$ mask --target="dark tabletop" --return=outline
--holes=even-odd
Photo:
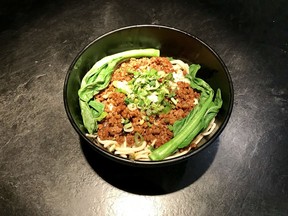
[[[0,215],[65,215],[70,216],[113,215],[162,215],[288,215],[288,83],[288,5],[286,0],[264,1],[224,0],[183,1],[179,0],[161,1],[140,1],[124,0],[120,1],[80,0],[7,0],[0,3],[0,124]],[[133,168],[115,164],[97,154],[84,142],[80,139],[68,120],[63,103],[63,87],[65,76],[69,66],[78,52],[87,44],[99,36],[111,30],[134,24],[159,24],[174,27],[197,36],[212,47],[221,57],[230,71],[235,91],[235,101],[230,121],[216,142],[186,162],[169,167],[151,169]]]

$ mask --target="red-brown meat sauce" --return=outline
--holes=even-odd
[[[159,57],[145,58],[146,57],[138,59],[133,58],[120,64],[114,72],[111,79],[110,85],[104,90],[95,96],[95,99],[105,104],[105,110],[108,114],[98,125],[98,131],[97,133],[100,139],[105,140],[115,140],[119,143],[124,143],[124,137],[126,137],[127,145],[130,146],[134,145],[134,136],[137,131],[141,135],[147,143],[151,143],[156,139],[155,147],[158,147],[170,140],[173,136],[173,132],[167,127],[174,124],[175,121],[183,118],[194,108],[194,99],[199,98],[200,94],[192,89],[188,83],[182,82],[177,82],[178,87],[177,89],[175,98],[177,101],[176,107],[166,114],[152,115],[150,116],[143,122],[144,113],[138,109],[132,111],[128,109],[124,101],[126,96],[124,93],[116,92],[114,87],[111,83],[115,80],[121,81],[125,80],[130,81],[134,75],[126,71],[136,71],[148,65],[158,71],[163,71],[167,73],[170,73],[174,71],[169,59],[164,57]],[[122,119],[129,119],[133,126],[134,130],[131,132],[124,132],[123,128]]]

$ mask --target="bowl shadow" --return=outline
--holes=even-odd
[[[162,195],[178,191],[192,184],[200,178],[208,169],[212,163],[218,150],[219,142],[219,138],[213,143],[187,160],[175,164],[158,167],[135,167],[116,162],[107,158],[95,151],[89,143],[80,137],[80,143],[82,151],[87,161],[93,170],[104,180],[111,185],[117,188],[130,193],[142,195]]]

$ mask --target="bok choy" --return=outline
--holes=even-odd
[[[113,71],[118,63],[128,58],[129,58],[160,56],[160,51],[156,49],[137,49],[135,50],[130,50],[107,56],[96,62],[90,70],[86,74],[82,79],[80,88],[78,92],[81,113],[84,125],[90,134],[94,133],[97,129],[97,122],[101,121],[107,114],[104,110],[104,104],[94,100],[94,96],[104,89],[109,85]]]
[[[189,68],[189,72],[186,76],[190,81],[190,85],[193,89],[197,89],[201,94],[199,102],[191,112],[184,118],[175,122],[172,128],[173,129],[174,137],[169,141],[153,151],[151,153],[149,156],[151,160],[162,160],[176,152],[178,149],[183,148],[189,145],[198,134],[202,131],[207,128],[210,122],[217,114],[222,105],[221,91],[218,88],[214,96],[214,90],[210,86],[210,85],[200,78],[196,77],[196,73],[200,70],[200,65],[192,64]]]

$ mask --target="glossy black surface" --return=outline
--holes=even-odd
[[[0,102],[0,134],[1,138],[0,153],[0,215],[136,215],[178,215],[288,215],[288,189],[288,112],[287,67],[288,35],[287,24],[288,16],[287,1],[281,0],[271,1],[213,0],[195,1],[134,1],[130,0],[116,1],[85,0],[81,1],[68,0],[50,1],[23,0],[8,0],[0,2]],[[119,165],[115,166],[100,155],[95,156],[89,146],[82,142],[70,123],[66,115],[63,102],[63,83],[69,66],[80,49],[97,37],[111,30],[133,24],[159,24],[175,27],[195,35],[211,46],[222,58],[231,74],[235,93],[235,101],[231,117],[221,136],[211,145],[187,162],[167,168],[153,170],[129,168]]]
[[[219,56],[209,46],[199,39],[187,33],[171,27],[156,25],[135,25],[118,29],[101,36],[85,47],[75,58],[69,68],[64,82],[63,95],[65,109],[68,117],[72,125],[80,136],[97,151],[107,157],[115,161],[132,166],[140,166],[150,167],[158,165],[168,165],[185,160],[201,151],[215,141],[228,123],[232,111],[234,100],[234,92],[231,78],[226,66]],[[217,127],[213,133],[205,138],[198,144],[198,148],[183,156],[167,160],[157,161],[136,161],[123,158],[113,154],[94,144],[92,140],[88,139],[86,136],[87,131],[83,124],[79,103],[78,91],[80,87],[82,79],[89,69],[99,60],[105,56],[133,49],[140,49],[143,48],[154,48],[160,50],[160,55],[181,59],[188,63],[200,64],[201,68],[197,75],[205,80],[215,91],[219,88],[221,92],[223,104],[215,120]]]

